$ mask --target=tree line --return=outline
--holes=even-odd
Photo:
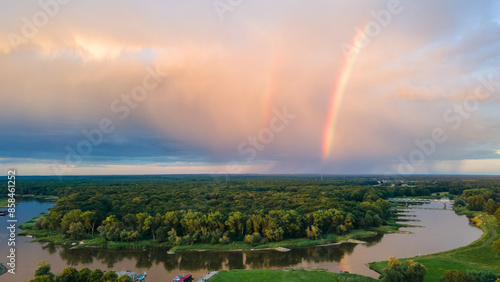
[[[427,196],[435,192],[446,192],[456,200],[456,204],[466,206],[472,210],[485,210],[493,214],[497,208],[500,197],[500,181],[487,177],[470,180],[441,178],[437,177],[382,181],[372,177],[327,178],[323,180],[311,177],[232,176],[231,180],[216,182],[211,176],[186,176],[63,177],[62,180],[54,179],[22,178],[18,184],[22,193],[52,195],[58,196],[58,201],[49,214],[36,220],[34,229],[56,230],[75,239],[81,239],[88,235],[97,234],[105,241],[135,242],[139,240],[150,239],[175,245],[197,243],[225,243],[244,240],[251,245],[293,238],[304,238],[317,239],[326,234],[345,234],[354,229],[376,227],[387,223],[391,216],[389,205],[385,199],[393,197],[416,196]]]
[[[151,239],[158,242],[167,242],[172,245],[192,244],[198,242],[217,244],[221,243],[225,244],[232,240],[244,240],[250,244],[257,244],[280,241],[284,239],[306,237],[310,239],[320,239],[322,234],[334,234],[343,235],[356,228],[362,228],[377,227],[383,224],[391,215],[388,202],[378,198],[375,202],[365,201],[358,204],[354,213],[333,208],[325,210],[318,210],[311,213],[301,214],[294,210],[272,210],[268,212],[262,211],[251,214],[239,212],[231,212],[227,215],[219,212],[204,213],[190,210],[179,210],[153,215],[144,212],[135,214],[127,214],[120,218],[113,214],[100,221],[97,212],[74,209],[66,213],[53,209],[47,216],[39,217],[34,226],[35,230],[44,229],[58,230],[77,240],[81,239],[87,234],[98,232],[105,241],[135,242],[144,239]]]
[[[51,266],[47,260],[44,260],[38,263],[38,268],[35,272],[35,277],[28,282],[133,282],[132,278],[124,273],[120,277],[113,271],[108,271],[104,272],[99,269],[91,270],[87,268],[83,268],[78,271],[73,267],[68,267],[63,269],[62,273],[56,275],[51,272]]]
[[[56,230],[76,240],[81,239],[88,235],[98,234],[106,241],[133,242],[150,239],[157,242],[167,242],[172,245],[191,244],[198,242],[217,244],[243,240],[250,244],[259,244],[293,238],[303,238],[318,239],[325,234],[334,234],[343,235],[354,229],[376,227],[386,223],[392,216],[388,202],[384,200],[388,189],[377,185],[378,181],[359,179],[319,181],[305,178],[236,177],[227,182],[215,185],[210,179],[193,176],[189,179],[183,179],[150,180],[110,179],[103,181],[87,178],[77,180],[60,180],[50,191],[50,185],[33,181],[25,181],[20,184],[26,192],[36,193],[37,189],[31,186],[43,186],[44,193],[56,194],[59,198],[55,206],[51,208],[49,214],[41,217],[35,222],[34,229]]]

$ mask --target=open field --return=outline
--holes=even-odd
[[[467,270],[489,270],[500,274],[500,251],[493,250],[492,243],[500,238],[500,227],[495,217],[490,215],[487,215],[482,212],[467,212],[478,217],[483,222],[479,226],[484,232],[481,238],[467,246],[444,252],[419,257],[409,258],[425,265],[428,271],[424,281],[439,281],[445,270],[451,270],[455,269],[464,271]],[[387,267],[387,261],[370,263],[370,268],[380,273]],[[404,261],[408,259],[400,259],[400,261]]]
[[[230,271],[222,271],[208,280],[209,282],[244,281],[254,282],[271,281],[285,281],[289,282],[298,281],[372,281],[377,281],[371,278],[359,275],[344,273],[339,274],[318,270],[291,270],[287,271],[269,270],[234,270]]]

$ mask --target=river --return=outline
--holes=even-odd
[[[380,235],[369,239],[367,244],[353,244],[349,243],[333,246],[295,248],[285,253],[272,250],[260,251],[224,251],[182,252],[171,255],[167,255],[167,249],[118,250],[94,249],[90,248],[73,250],[69,248],[46,243],[30,242],[31,238],[19,236],[16,239],[16,275],[6,273],[0,277],[0,281],[27,281],[33,277],[39,261],[48,259],[54,273],[60,273],[65,267],[72,266],[78,269],[84,268],[121,271],[129,270],[141,273],[147,271],[149,281],[170,281],[177,275],[191,273],[196,279],[213,270],[244,269],[282,269],[291,268],[324,269],[333,272],[347,271],[377,278],[378,274],[368,268],[366,264],[373,261],[387,260],[391,256],[402,258],[445,251],[469,244],[481,236],[482,231],[470,224],[466,217],[457,215],[449,208],[443,210],[443,204],[432,203],[408,207],[405,211],[408,219],[416,219],[420,221],[407,223],[423,226],[400,229],[413,234],[392,234]],[[19,224],[50,208],[54,203],[33,200],[18,202],[16,214]],[[9,248],[7,245],[7,217],[0,217],[0,262],[6,265]]]

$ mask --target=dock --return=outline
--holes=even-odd
[[[215,271],[211,272],[203,276],[197,280],[195,281],[197,282],[201,282],[206,281],[210,278],[217,274],[218,272],[219,271]]]

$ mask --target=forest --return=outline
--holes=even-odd
[[[294,238],[318,239],[327,234],[342,235],[357,229],[366,229],[387,224],[393,218],[392,209],[386,199],[394,197],[427,197],[436,192],[446,192],[457,201],[457,205],[467,205],[470,210],[487,210],[493,214],[497,208],[500,197],[500,181],[494,178],[463,179],[454,177],[415,177],[403,180],[390,179],[386,180],[381,176],[331,177],[319,178],[315,176],[233,176],[229,179],[218,179],[204,175],[175,176],[95,176],[54,178],[32,177],[19,178],[17,185],[21,194],[58,196],[57,204],[47,214],[37,219],[32,228],[36,230],[53,230],[77,240],[91,236],[100,236],[102,241],[133,242],[148,240],[171,245],[181,245],[198,243],[225,244],[236,241],[242,241],[254,245]]]

